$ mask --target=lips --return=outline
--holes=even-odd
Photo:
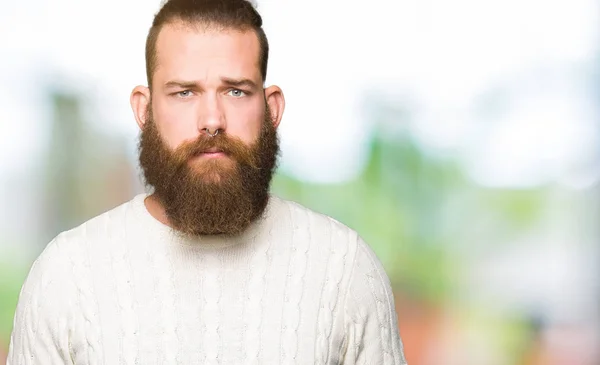
[[[224,153],[222,149],[214,148],[207,148],[209,149],[200,150],[193,154],[194,157],[215,155]]]
[[[194,154],[192,158],[218,158],[227,156],[227,155],[222,149],[216,148],[209,148],[196,152],[198,153]]]

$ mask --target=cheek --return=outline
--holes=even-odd
[[[253,105],[249,105],[243,108],[232,108],[228,114],[227,123],[227,133],[231,135],[239,138],[248,145],[252,144],[256,141],[260,134],[264,117],[263,107]]]
[[[196,126],[196,122],[194,115],[193,105],[182,105],[176,106],[170,105],[166,102],[158,102],[153,105],[153,113],[155,122],[160,133],[163,139],[171,149],[176,149],[182,142],[196,138],[198,134]]]

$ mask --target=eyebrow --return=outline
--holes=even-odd
[[[165,87],[168,88],[174,88],[193,89],[198,87],[198,86],[196,82],[181,81],[177,80],[172,80],[174,81],[169,81],[165,83]]]
[[[235,87],[240,87],[245,86],[253,89],[257,89],[258,87],[255,82],[249,79],[244,78],[238,79],[222,77],[221,80],[224,84]]]
[[[238,79],[233,78],[221,77],[221,82],[229,86],[234,87],[248,87],[254,89],[258,88],[257,84],[253,81],[249,79],[244,78]],[[165,88],[172,88],[195,89],[199,89],[201,88],[197,82],[191,81],[173,80],[165,83]]]

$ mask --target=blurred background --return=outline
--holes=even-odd
[[[381,258],[394,286],[401,333],[409,365],[600,365],[600,3],[596,0],[372,0],[368,2],[332,0],[258,0],[272,48],[267,84],[279,84],[286,94],[287,107],[280,130],[283,154],[273,192],[332,216],[359,232]],[[145,84],[144,41],[160,0],[42,0],[18,1],[0,0],[0,364],[4,364],[18,293],[32,262],[55,235],[126,201],[142,191],[137,164],[138,129],[129,106],[129,93],[135,85]]]

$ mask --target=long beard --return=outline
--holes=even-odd
[[[195,237],[205,235],[236,235],[242,233],[252,223],[261,217],[268,203],[270,183],[276,167],[279,150],[279,141],[267,106],[259,139],[249,146],[237,138],[221,133],[213,137],[202,134],[194,141],[185,142],[174,150],[170,149],[164,142],[155,124],[149,104],[145,126],[141,133],[139,145],[139,160],[144,176],[146,184],[154,188],[153,193],[164,209],[170,225],[177,231],[183,234]],[[197,156],[211,147],[224,152],[226,156],[214,159],[205,159]]]

